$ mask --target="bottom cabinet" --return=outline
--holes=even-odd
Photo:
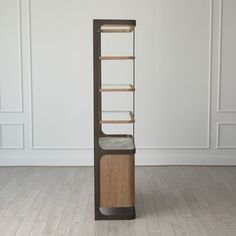
[[[135,197],[134,166],[134,155],[119,154],[105,155],[101,157],[100,162],[100,207],[103,208],[128,207],[131,207],[135,205]]]

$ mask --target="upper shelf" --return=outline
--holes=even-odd
[[[132,25],[112,25],[106,24],[101,26],[100,32],[105,33],[126,33],[133,32],[134,28],[134,26]]]
[[[136,58],[133,56],[101,56],[100,55],[99,60],[133,60]]]
[[[98,90],[101,92],[128,92],[135,91],[134,86],[130,84],[102,84],[102,88]]]

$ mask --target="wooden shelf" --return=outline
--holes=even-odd
[[[135,91],[135,89],[133,85],[129,84],[103,84],[101,89],[98,90],[101,92],[130,92]]]
[[[133,56],[101,56],[100,55],[99,60],[133,60],[136,58]]]
[[[102,25],[100,31],[100,32],[105,33],[128,33],[133,31],[134,30],[134,26],[132,25],[113,25],[105,24],[107,25]]]
[[[133,123],[135,122],[133,114],[131,111],[103,111],[102,114],[102,120],[100,120],[100,124],[126,124]]]

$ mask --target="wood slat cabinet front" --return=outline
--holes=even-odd
[[[114,154],[112,155],[104,155],[100,160],[100,207],[104,208],[125,207],[131,207],[135,205],[134,182],[134,155],[128,154]]]

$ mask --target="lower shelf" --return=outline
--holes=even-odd
[[[131,220],[136,218],[136,216],[135,207],[122,207],[118,208],[99,208],[96,215],[95,214],[95,219],[98,220]]]
[[[100,137],[99,140],[99,144],[102,149],[107,150],[134,150],[135,148],[134,142],[132,137],[118,137],[108,136],[106,137]]]

